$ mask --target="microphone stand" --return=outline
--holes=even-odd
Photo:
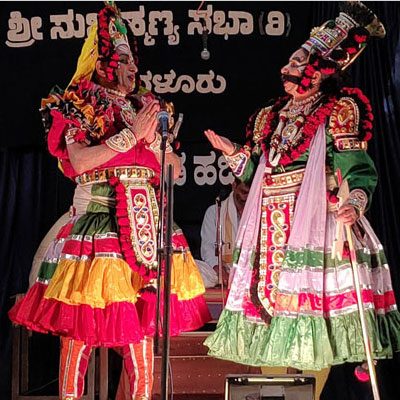
[[[164,237],[165,215],[164,211],[165,205],[165,198],[164,200],[165,192],[165,169],[166,149],[166,145],[167,139],[163,134],[162,139],[160,146],[161,153],[160,162],[161,169],[160,176],[160,187],[159,210],[159,217],[157,235],[157,297],[156,304],[154,348],[154,354],[158,356],[159,344],[159,324],[160,320],[159,316],[160,312],[160,305],[161,293],[160,295],[162,263],[164,258],[165,247],[164,249]]]
[[[218,280],[221,286],[221,298],[223,306],[225,305],[224,287],[223,278],[223,269],[222,252],[223,244],[222,233],[221,210],[221,199],[219,195],[215,200],[216,206],[216,233],[215,254],[218,259]]]
[[[172,253],[173,206],[173,165],[168,166],[167,195],[167,207],[165,211],[165,175],[166,155],[167,135],[163,134],[160,148],[161,152],[160,163],[161,167],[160,180],[159,220],[158,226],[157,245],[158,253],[157,294],[155,324],[154,353],[158,356],[159,344],[159,324],[162,324],[163,340],[162,364],[161,379],[161,400],[167,400],[168,390],[168,371],[169,353],[170,331],[170,297]],[[164,293],[163,310],[163,319],[161,323],[160,319],[161,299],[161,279],[163,266],[164,268],[164,274],[163,287]]]
[[[173,165],[168,165],[167,184],[167,195],[166,224],[166,235],[164,249],[165,264],[164,275],[164,288],[163,321],[163,350],[162,357],[161,380],[161,400],[168,400],[168,369],[169,361],[170,339],[170,303],[171,281],[172,253],[173,254],[172,242],[173,222]]]

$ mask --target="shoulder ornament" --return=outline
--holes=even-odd
[[[367,150],[367,142],[359,139],[359,131],[360,115],[359,108],[355,100],[350,97],[342,97],[336,102],[329,121],[328,131],[333,137],[335,149],[340,152],[345,151]]]

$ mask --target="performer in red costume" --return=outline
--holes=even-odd
[[[395,301],[389,270],[382,246],[364,215],[377,182],[376,170],[365,149],[372,135],[372,110],[368,99],[359,89],[341,87],[341,74],[363,51],[370,36],[383,37],[386,31],[376,16],[362,3],[352,1],[345,4],[338,17],[312,30],[310,38],[290,57],[288,62],[281,70],[285,96],[260,109],[248,123],[248,143],[243,148],[210,130],[205,132],[213,147],[222,151],[235,175],[243,181],[252,183],[236,239],[233,281],[227,302],[215,332],[205,341],[213,356],[255,366],[288,367],[315,371],[346,362],[362,362],[366,358],[349,249],[344,243],[343,254],[337,255],[333,248],[334,239],[342,239],[342,234],[335,236],[337,223],[352,225],[357,262],[360,271],[362,298],[371,345],[372,356],[376,359],[392,357],[394,351],[400,351],[400,318]],[[339,174],[349,184],[350,193],[342,205],[338,201]]]
[[[151,94],[136,90],[137,76],[137,61],[129,46],[126,27],[117,8],[108,4],[98,15],[98,22],[93,27],[83,47],[74,77],[65,92],[56,87],[42,103],[43,117],[48,134],[48,147],[51,154],[58,158],[63,174],[77,183],[69,222],[63,226],[46,251],[36,283],[10,311],[10,318],[17,323],[39,332],[61,335],[60,373],[59,378],[60,400],[78,399],[82,396],[88,360],[93,347],[121,347],[126,371],[130,382],[130,395],[132,399],[150,399],[153,381],[153,336],[155,332],[155,304],[157,264],[157,226],[159,215],[157,199],[160,183],[160,135],[157,131],[157,114],[160,108],[159,102]],[[204,285],[181,231],[176,229],[173,236],[173,248],[182,251],[173,255],[171,295],[171,335],[197,329],[211,318],[203,297]],[[174,165],[175,179],[180,174],[180,160],[168,144],[166,162]]]

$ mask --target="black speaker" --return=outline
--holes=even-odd
[[[314,400],[315,386],[315,377],[310,375],[292,374],[286,374],[284,375],[227,375],[225,382],[225,400]]]

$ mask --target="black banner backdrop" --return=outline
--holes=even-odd
[[[307,37],[311,24],[312,3],[270,2],[207,2],[198,13],[199,2],[119,2],[119,6],[134,32],[138,40],[140,74],[143,84],[157,94],[174,102],[177,112],[185,114],[179,137],[181,144],[180,153],[184,162],[183,173],[176,187],[176,219],[185,226],[193,226],[194,231],[189,233],[190,239],[198,244],[198,226],[207,207],[214,199],[220,186],[230,183],[233,178],[221,154],[212,150],[204,138],[203,130],[210,127],[238,142],[242,142],[245,125],[249,116],[263,103],[280,92],[279,70],[293,50]],[[95,19],[96,13],[102,6],[102,2],[13,2],[2,4],[0,27],[2,59],[8,61],[1,63],[1,74],[7,77],[7,84],[3,90],[3,98],[12,100],[4,102],[0,112],[0,123],[3,130],[0,140],[3,146],[14,147],[29,146],[44,147],[44,135],[38,111],[40,101],[56,83],[64,88],[72,77],[86,32]],[[208,31],[209,60],[203,60],[200,55],[202,49],[201,20],[205,20]]]
[[[337,2],[284,2],[262,1],[206,2],[200,13],[195,13],[201,2],[142,2],[130,1],[117,3],[136,34],[139,48],[139,70],[143,83],[155,93],[174,103],[177,112],[185,114],[179,136],[181,157],[184,162],[183,173],[175,189],[175,219],[186,233],[194,253],[198,254],[200,225],[206,208],[213,202],[222,185],[228,184],[232,178],[221,154],[212,150],[201,132],[209,127],[239,143],[244,141],[244,130],[248,117],[262,104],[282,93],[279,71],[290,55],[308,36],[311,27],[337,15]],[[0,112],[0,223],[3,234],[0,244],[1,273],[0,310],[7,310],[11,303],[9,296],[26,290],[31,260],[38,244],[50,226],[70,206],[74,185],[57,172],[56,161],[47,154],[43,130],[39,115],[40,99],[46,96],[53,85],[66,86],[71,79],[88,28],[93,22],[97,11],[103,6],[103,2],[1,2],[0,7],[0,69],[2,98]],[[394,76],[395,53],[399,58],[398,42],[400,5],[383,2],[368,2],[384,21],[389,34],[386,40],[371,45],[353,69],[355,81],[371,98],[376,116],[377,132],[369,152],[377,163],[381,178],[371,211],[372,222],[386,246],[392,266],[399,257],[398,243],[400,220],[396,207],[400,199],[393,188],[399,185],[397,153],[400,149],[398,137],[399,113]],[[1,312],[0,366],[2,379],[0,390],[0,398],[8,398],[9,388],[10,330],[6,314]],[[204,17],[209,31],[208,46],[211,55],[209,60],[203,60],[200,55],[202,48],[201,21]],[[399,284],[399,272],[394,268],[392,272],[397,293]],[[398,395],[387,385],[388,400]],[[347,399],[355,395],[349,392]]]

